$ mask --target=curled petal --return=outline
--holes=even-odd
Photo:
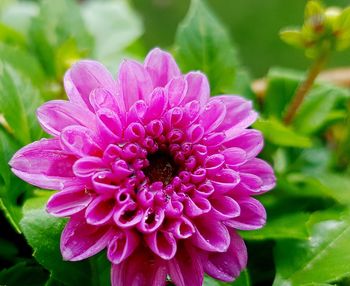
[[[45,131],[50,134],[54,136],[58,136],[63,129],[68,126],[73,125],[79,125],[84,126],[92,130],[96,129],[95,124],[95,118],[93,113],[87,110],[80,106],[75,104],[68,101],[60,100],[54,100],[46,103],[39,107],[37,111],[37,116],[40,124]]]
[[[185,244],[179,246],[176,256],[172,259],[168,261],[168,267],[170,276],[172,281],[178,286],[202,286],[204,276],[202,263],[200,258],[197,253],[198,253],[191,245]]]
[[[69,190],[60,191],[51,196],[46,206],[46,210],[51,214],[58,217],[67,217],[77,213],[86,208],[92,200],[94,198],[90,194],[83,189],[67,189]]]
[[[177,77],[175,78],[174,78],[169,82],[165,88],[166,91],[168,95],[169,101],[169,105],[172,107],[179,106],[179,105],[183,100],[187,93],[188,86],[187,85],[187,81],[182,77]]]
[[[155,48],[148,54],[145,60],[145,65],[144,63],[145,68],[151,76],[154,88],[159,86],[163,87],[173,78],[180,75],[180,71],[173,57],[168,53],[163,51],[158,48]]]
[[[231,147],[222,151],[221,154],[224,155],[225,159],[225,163],[230,167],[238,166],[241,165],[246,162],[246,160],[247,156],[245,151],[243,149],[235,147]]]
[[[165,111],[167,107],[168,101],[166,94],[162,88],[155,88],[149,97],[149,105],[143,118],[143,121],[146,123],[150,122],[151,120],[158,119],[162,116]]]
[[[206,134],[207,134],[213,131],[221,124],[224,119],[226,114],[226,110],[225,105],[222,101],[214,98],[209,101],[206,105],[203,111],[200,116],[199,121],[200,123],[204,129]]]
[[[133,104],[140,99],[144,100],[148,103],[149,96],[153,88],[152,79],[148,73],[141,64],[135,61],[129,60],[125,60],[121,65],[119,71],[118,78],[125,106],[127,112]]]
[[[145,236],[145,240],[150,249],[157,255],[163,259],[168,260],[172,258],[173,258],[176,253],[177,247],[177,243],[172,233],[165,231],[160,231],[158,230],[146,235]]]
[[[93,135],[91,131],[85,127],[79,126],[68,126],[61,132],[60,139],[61,144],[64,149],[80,157],[83,157],[88,155],[92,155],[92,156],[101,154],[102,152],[100,148],[94,140]]]
[[[16,152],[9,163],[12,168],[12,171],[20,178],[33,185],[46,189],[62,190],[64,184],[75,180],[72,167],[76,159],[76,157],[61,149],[58,139],[42,139],[26,146]]]
[[[85,215],[87,223],[93,225],[100,225],[104,224],[109,221],[112,217],[116,202],[113,198],[109,198],[105,199],[102,197],[97,197],[90,203],[85,212]]]
[[[213,154],[215,155],[208,156],[205,161],[204,164],[206,171],[209,175],[214,175],[218,173],[218,171],[220,171],[225,162],[225,159],[223,155],[219,154]]]
[[[240,207],[238,203],[233,199],[227,196],[218,196],[210,198],[211,207],[212,205],[211,213],[213,216],[220,220],[224,220],[232,218],[237,217],[240,215]]]
[[[80,214],[71,217],[64,229],[61,236],[61,242],[60,246],[62,255],[64,260],[77,261],[90,257],[94,255],[99,252],[105,248],[112,237],[113,233],[109,226],[93,226],[86,223],[84,217]]]
[[[205,105],[209,99],[210,95],[210,90],[209,83],[207,77],[203,74],[199,72],[189,72],[185,77],[185,79],[187,83],[187,93],[183,100],[181,104],[183,105],[189,102],[194,101],[198,101],[201,106]]]
[[[112,76],[103,65],[98,62],[90,60],[82,60],[73,65],[66,73],[64,79],[64,86],[69,99],[72,102],[82,106],[87,106],[91,110],[93,110],[89,100],[90,93],[97,88],[105,88],[113,94],[116,92],[116,85],[114,80]]]
[[[110,110],[112,110],[117,113],[120,113],[124,108],[123,106],[124,104],[121,96],[118,96],[118,98],[111,93],[108,89],[102,88],[98,88],[93,90],[90,94],[89,99],[90,103],[96,113],[100,108],[106,108]]]
[[[221,100],[225,104],[226,108],[226,115],[220,126],[217,129],[217,131],[224,131],[227,137],[232,137],[236,136],[242,132],[242,131],[253,123],[254,123],[257,117],[257,113],[252,109],[252,102],[245,99],[239,96],[231,95],[224,95],[222,96],[217,96],[216,98]]]
[[[221,222],[214,219],[207,215],[204,217],[202,216],[195,220],[195,224],[196,232],[192,235],[191,240],[194,245],[204,250],[209,251],[222,252],[226,251],[230,243],[230,238],[229,233],[227,229]]]
[[[206,198],[198,196],[199,197],[194,197],[192,198],[188,197],[184,202],[184,211],[186,215],[190,217],[194,217],[199,216],[210,211],[211,207],[210,203]]]
[[[263,147],[263,137],[261,132],[257,130],[251,129],[247,129],[237,136],[232,138],[228,138],[228,139],[224,144],[225,146],[229,148],[234,147],[242,149],[246,152],[247,161],[255,157],[259,154]]]
[[[193,225],[190,220],[189,220],[183,216],[182,216],[170,222],[169,231],[171,231],[175,237],[175,238],[180,239],[185,239],[190,237],[195,231],[195,229]]]
[[[118,209],[115,211],[114,216],[114,220],[119,227],[124,228],[129,228],[138,224],[141,220],[143,216],[143,213],[141,209],[138,209],[136,204],[130,201],[130,202],[123,205]]]
[[[240,168],[240,172],[245,173],[249,173],[255,175],[261,179],[263,183],[262,184],[261,191],[258,193],[262,193],[272,189],[275,185],[276,184],[276,180],[273,169],[272,168],[269,164],[262,160],[258,158],[254,158],[247,162],[243,165]]]
[[[163,221],[165,216],[164,214],[164,210],[160,208],[158,208],[154,210],[152,208],[148,208],[144,213],[142,218],[140,222],[137,227],[141,231],[145,233],[149,233],[153,232],[158,229],[161,225]]]
[[[265,209],[261,203],[257,200],[253,198],[236,199],[240,206],[241,211],[239,216],[226,221],[225,222],[226,225],[233,228],[243,230],[251,230],[258,229],[264,226],[266,219],[266,213]]]
[[[107,166],[104,163],[101,158],[91,156],[87,156],[79,159],[74,163],[73,167],[73,171],[75,175],[81,178],[89,178],[91,177],[97,172],[105,170]]]
[[[230,233],[230,245],[226,252],[222,253],[208,253],[208,256],[204,265],[204,269],[206,273],[216,279],[226,282],[231,282],[238,277],[241,271],[246,267],[247,261],[247,250],[243,240],[235,232],[231,230]]]
[[[129,257],[134,251],[138,245],[140,240],[139,236],[133,231],[125,230],[121,232],[120,232],[112,238],[108,245],[107,258],[114,264],[118,264],[120,263]]]
[[[109,171],[103,171],[95,173],[92,177],[92,183],[94,187],[94,190],[99,194],[105,197],[113,197],[115,193],[115,192],[119,190],[119,186],[117,186],[113,184],[114,180],[114,178],[113,174]]]
[[[136,251],[128,258],[119,264],[112,264],[111,280],[112,286],[165,286],[166,282],[167,269],[164,261],[157,257],[146,248],[141,248]]]
[[[96,112],[99,134],[99,142],[100,142],[102,146],[106,147],[108,144],[118,142],[118,139],[122,136],[123,128],[122,123],[118,115],[113,111],[109,109],[105,108],[101,108]]]
[[[214,187],[217,194],[223,194],[233,190],[235,186],[237,186],[240,181],[240,177],[238,173],[230,169],[223,169],[213,177],[212,178],[211,182]]]

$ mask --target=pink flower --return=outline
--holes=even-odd
[[[251,102],[234,95],[222,95],[211,97],[207,78],[199,72],[191,72],[183,76],[171,55],[156,48],[147,55],[144,65],[130,59],[121,64],[117,80],[98,62],[86,60],[78,62],[65,74],[64,83],[69,101],[57,100],[46,103],[38,109],[37,115],[43,129],[54,137],[35,142],[18,151],[10,162],[13,172],[22,179],[40,188],[58,190],[50,199],[46,210],[54,216],[70,218],[61,236],[61,251],[64,259],[74,261],[85,259],[107,248],[107,255],[112,264],[111,280],[113,285],[165,285],[168,276],[177,285],[202,285],[204,273],[223,281],[233,281],[246,266],[247,256],[245,244],[235,231],[257,229],[264,225],[266,217],[265,209],[253,196],[262,194],[275,186],[275,178],[272,168],[262,160],[256,157],[263,147],[263,138],[259,131],[247,128],[256,120],[257,114],[253,111]]]

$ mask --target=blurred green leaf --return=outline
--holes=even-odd
[[[95,39],[94,56],[105,64],[116,69],[118,64],[116,61],[121,60],[121,52],[143,34],[143,29],[141,21],[137,14],[132,10],[127,1],[122,0],[120,1],[110,1],[96,2],[90,1],[83,4],[82,9],[82,13],[86,26]]]
[[[247,269],[246,269],[242,271],[240,275],[234,282],[228,283],[222,282],[208,276],[205,276],[204,279],[203,286],[222,286],[226,285],[239,286],[251,286],[251,284],[249,274]]]
[[[322,84],[324,85],[315,86],[305,99],[294,119],[293,124],[296,130],[302,133],[306,134],[310,134],[320,129],[324,124],[327,120],[329,115],[336,105],[340,99],[346,99],[350,98],[350,92],[346,89],[341,88],[329,85]]]
[[[67,285],[92,285],[90,264],[88,260],[77,262],[73,262],[63,261],[60,251],[60,239],[61,233],[66,223],[65,219],[54,218],[45,211],[45,205],[48,199],[53,193],[48,191],[40,191],[36,192],[37,196],[26,201],[23,210],[23,218],[20,223],[23,232],[28,242],[33,248],[35,257],[39,263],[52,272],[52,276],[56,279]]]
[[[87,30],[81,15],[79,7],[75,1],[71,0],[52,1],[46,0],[41,1],[39,16],[33,18],[29,33],[32,47],[47,73],[52,77],[61,77],[57,69],[56,50],[65,42],[72,37],[76,43],[78,48],[81,53],[85,54],[93,49],[93,39]]]
[[[15,138],[24,145],[32,141],[37,139],[41,136],[42,132],[37,121],[35,111],[38,106],[42,104],[42,100],[39,94],[39,91],[33,87],[29,80],[27,80],[22,77],[13,69],[7,65],[0,62],[0,113],[5,119]]]
[[[25,36],[21,33],[8,26],[3,23],[0,22],[0,42],[22,47],[26,45],[26,41]]]
[[[293,214],[280,215],[272,217],[268,216],[266,225],[262,229],[251,231],[242,231],[241,234],[244,239],[253,240],[275,239],[275,240],[288,238],[295,239],[309,239],[309,234],[306,225],[306,223],[311,215],[307,213],[291,213]]]
[[[48,277],[48,273],[41,267],[32,263],[24,261],[14,265],[10,268],[2,270],[0,273],[0,285],[13,286],[23,285],[28,286],[36,286],[44,284]]]
[[[235,74],[238,64],[236,52],[234,48],[227,32],[222,25],[211,12],[203,1],[197,0],[192,0],[187,16],[180,25],[177,32],[175,41],[176,47],[176,57],[183,71],[186,72],[192,70],[199,70],[203,72],[208,76],[211,88],[213,94],[228,93],[233,91],[235,78]]]
[[[322,221],[313,225],[310,230],[312,235],[309,240],[304,241],[292,240],[278,241],[276,247],[275,256],[275,260],[277,271],[276,277],[273,286],[285,285],[303,285],[309,283],[325,283],[335,281],[350,274],[350,248],[348,247],[350,238],[350,223],[349,218],[336,220],[332,219],[326,220],[322,217]],[[318,220],[317,216],[322,214],[315,213],[315,220]]]
[[[271,118],[266,120],[264,119],[259,119],[253,126],[264,134],[266,140],[276,145],[281,146],[289,147],[306,148],[313,146],[310,138],[299,134],[294,131],[289,127],[286,126],[282,123],[276,119]]]

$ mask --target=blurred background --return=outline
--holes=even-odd
[[[308,63],[304,56],[302,51],[293,49],[281,41],[278,34],[280,29],[287,26],[295,26],[302,23],[302,17],[306,0],[247,0],[243,1],[233,0],[209,0],[208,2],[218,17],[223,23],[230,33],[233,41],[237,46],[242,64],[251,72],[254,77],[259,77],[264,75],[270,66],[281,66],[301,69],[305,69]],[[177,25],[185,15],[189,5],[190,0],[131,0],[132,4],[142,17],[145,27],[145,32],[143,39],[145,46],[149,49],[155,46],[167,47],[172,45]],[[330,66],[343,66],[349,63],[350,55],[350,51],[336,54],[332,59]],[[324,3],[331,6],[339,6],[344,7],[350,4],[350,0],[325,0]]]

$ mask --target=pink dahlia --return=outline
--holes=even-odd
[[[256,157],[263,147],[263,139],[259,130],[247,129],[256,119],[257,113],[253,111],[251,102],[234,95],[222,95],[211,97],[207,78],[199,72],[191,72],[183,76],[171,55],[156,48],[149,53],[143,65],[133,60],[124,61],[120,67],[117,80],[98,62],[86,60],[77,63],[65,74],[64,83],[69,101],[60,100],[50,101],[39,108],[37,114],[40,124],[53,138],[37,141],[19,150],[10,162],[13,171],[18,177],[40,188],[58,190],[47,203],[47,211],[54,216],[70,218],[61,236],[61,252],[65,260],[75,261],[85,259],[107,248],[107,256],[112,264],[111,279],[113,285],[164,285],[169,278],[175,285],[202,285],[204,273],[223,281],[233,281],[246,266],[247,254],[245,244],[236,231],[257,229],[264,225],[266,217],[264,207],[253,196],[261,194],[273,188],[275,181],[273,170],[267,163]]]

